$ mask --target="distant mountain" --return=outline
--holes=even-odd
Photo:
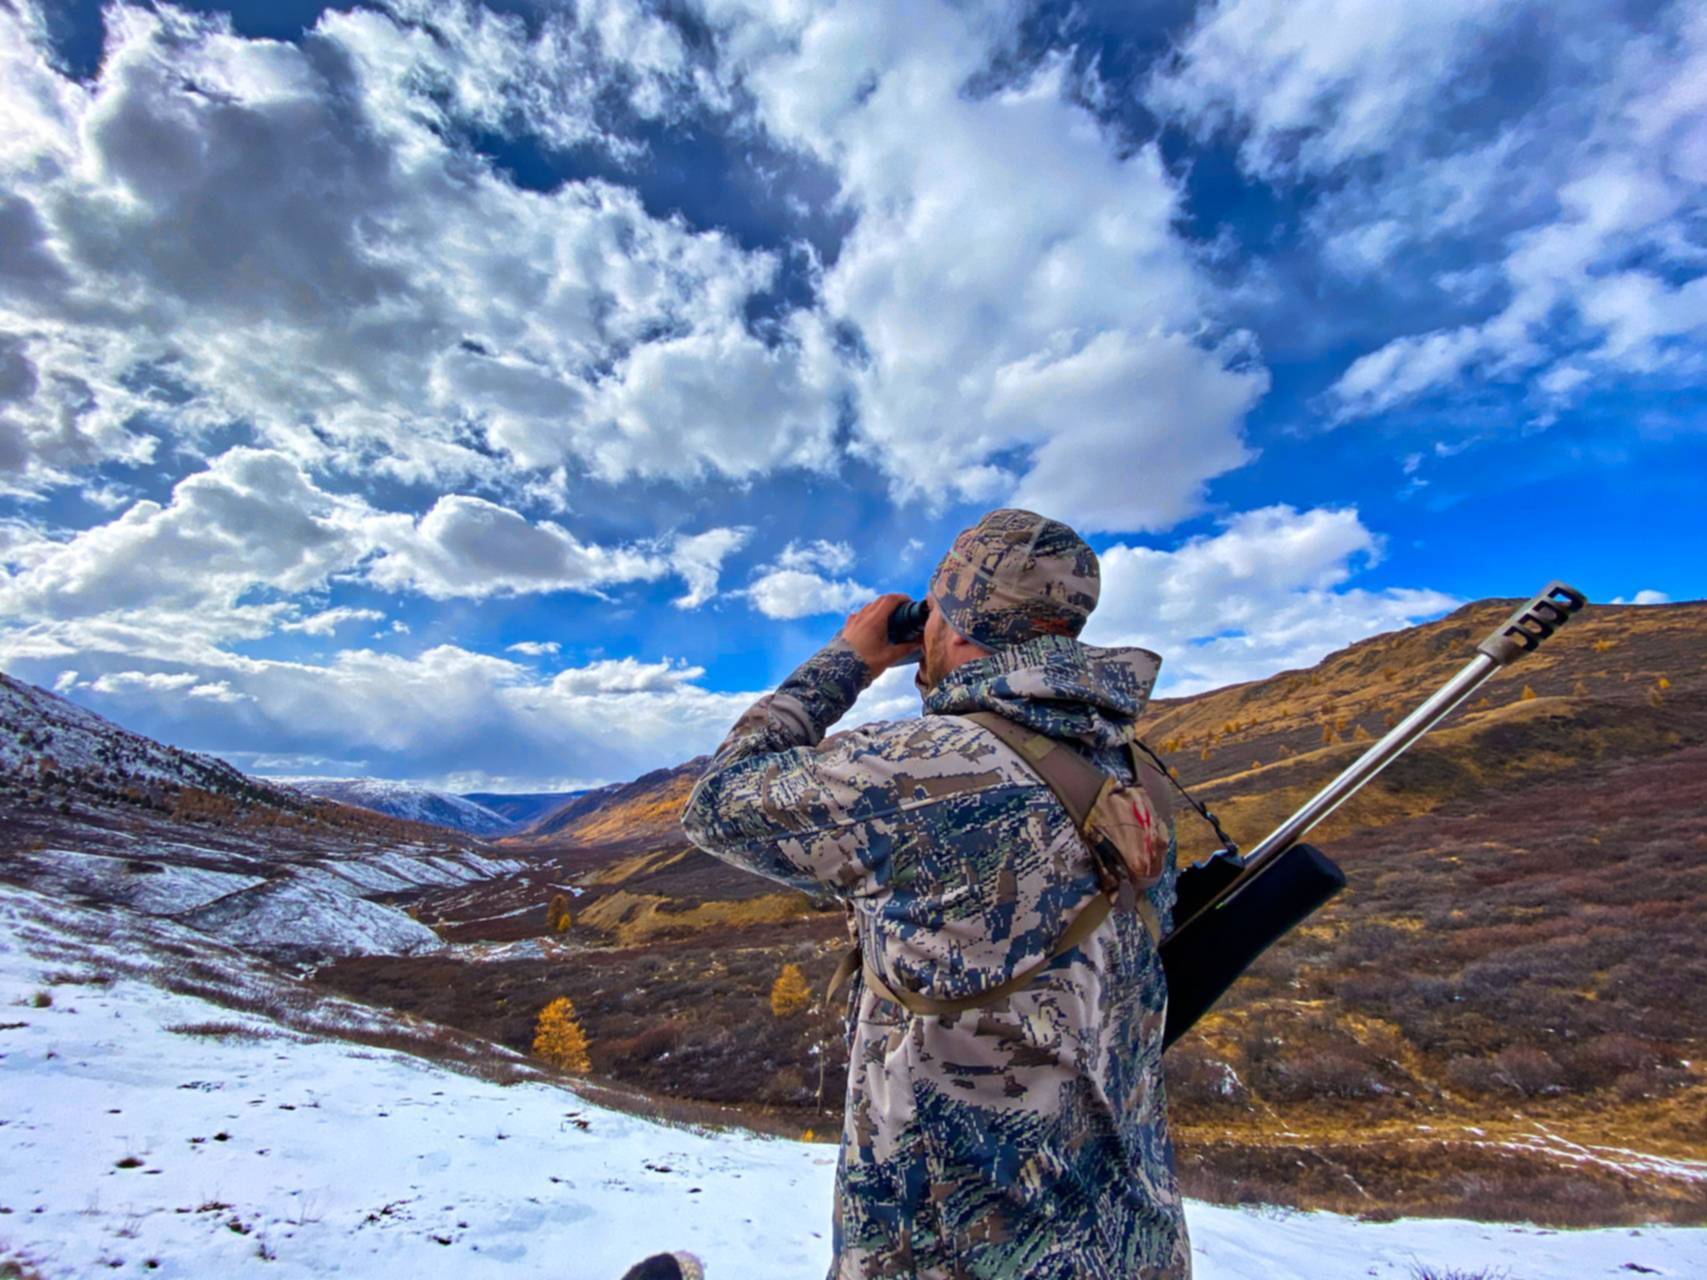
[[[516,828],[523,828],[581,796],[588,794],[586,789],[544,793],[463,793],[462,798],[507,818]]]
[[[694,783],[709,761],[709,756],[699,756],[681,765],[652,771],[628,783],[618,783],[587,792],[551,812],[518,834],[532,838],[568,839],[587,844],[633,839],[681,839],[679,816]]]
[[[405,782],[365,778],[292,777],[272,779],[299,791],[396,817],[482,836],[500,835],[513,829],[514,824],[509,818],[467,798]]]

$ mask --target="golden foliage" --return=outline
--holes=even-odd
[[[1599,639],[1594,641],[1592,647],[1595,652],[1600,653],[1604,653],[1615,647],[1616,642],[1609,639]]]
[[[557,893],[550,900],[547,910],[547,926],[551,931],[561,933],[567,929],[570,921],[569,901],[564,893]]]
[[[1360,724],[1355,727],[1353,735],[1353,740],[1359,742],[1365,742],[1371,740],[1371,734]]]
[[[532,1048],[534,1053],[552,1065],[576,1074],[585,1074],[591,1070],[587,1039],[576,1017],[572,1003],[568,997],[558,997],[545,1006],[539,1016]]]
[[[1519,701],[1526,701],[1535,699],[1537,695],[1532,687],[1526,684],[1523,687],[1519,696]]]
[[[812,994],[798,965],[790,963],[784,965],[772,987],[770,995],[770,1004],[774,1017],[787,1018],[807,1008],[812,1001]]]

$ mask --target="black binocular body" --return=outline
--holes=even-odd
[[[890,644],[916,644],[921,642],[930,607],[929,600],[910,600],[900,605],[890,614],[887,624],[887,637]]]

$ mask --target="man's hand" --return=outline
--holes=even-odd
[[[889,644],[887,633],[888,619],[895,609],[910,598],[902,593],[889,593],[879,597],[847,616],[840,635],[866,665],[873,679],[893,665],[915,652],[920,647],[918,643]]]

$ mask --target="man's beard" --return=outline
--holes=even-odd
[[[922,697],[937,684],[943,673],[936,669],[931,648],[924,645],[923,655],[916,669],[914,682]]]

